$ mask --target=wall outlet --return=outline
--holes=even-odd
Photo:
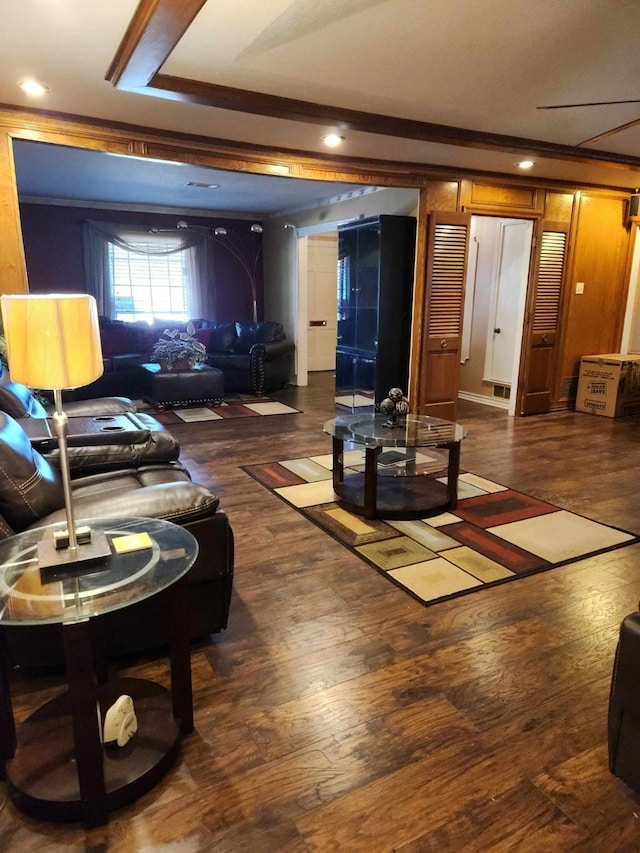
[[[583,294],[584,292],[584,282],[577,282],[575,286],[575,293],[579,295]]]

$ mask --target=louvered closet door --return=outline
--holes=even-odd
[[[424,329],[420,382],[420,413],[455,420],[459,381],[461,333],[462,329],[470,215],[457,213],[432,213],[430,217],[426,267]]]
[[[568,224],[542,221],[540,228],[534,264],[534,281],[529,297],[523,346],[524,360],[519,390],[518,411],[523,415],[543,413],[550,411],[557,363],[559,334],[568,240]]]

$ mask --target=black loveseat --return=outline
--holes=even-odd
[[[282,324],[271,321],[252,323],[217,323],[202,319],[190,320],[196,330],[195,337],[207,347],[206,363],[223,371],[225,393],[265,394],[285,386],[293,378],[295,344],[286,339]],[[66,396],[70,399],[80,399],[118,395],[136,398],[143,396],[146,389],[144,372],[140,365],[152,361],[153,346],[167,328],[184,330],[187,325],[157,321],[152,325],[145,323],[129,323],[100,318],[100,330],[105,371],[97,381]]]

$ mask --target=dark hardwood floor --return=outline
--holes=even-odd
[[[608,771],[606,737],[608,691],[618,630],[622,617],[636,609],[640,591],[640,544],[425,608],[246,475],[238,466],[331,451],[321,423],[333,414],[330,374],[315,374],[308,388],[289,388],[274,396],[303,410],[302,414],[173,427],[192,477],[217,490],[236,534],[235,590],[228,630],[193,648],[195,732],[184,740],[179,762],[152,792],[112,815],[108,826],[88,831],[76,825],[58,825],[29,819],[8,802],[0,814],[0,851],[194,851],[278,853],[446,853],[450,851],[578,851],[640,851],[639,798]],[[462,452],[463,468],[603,522],[640,532],[637,471],[640,467],[640,417],[612,420],[573,412],[510,420],[503,411],[462,403],[458,420],[469,428]],[[14,679],[15,714],[21,719],[63,684],[59,675]],[[114,663],[114,669],[167,682],[166,663],[162,655]]]

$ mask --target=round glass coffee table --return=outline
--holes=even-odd
[[[29,814],[43,819],[81,821],[88,827],[106,822],[109,812],[149,791],[169,768],[178,753],[180,736],[193,730],[193,721],[186,574],[198,555],[198,545],[191,532],[170,522],[151,518],[84,519],[93,531],[104,531],[112,553],[91,561],[40,569],[36,555],[39,542],[65,523],[30,530],[0,542],[0,627],[57,623],[62,625],[68,690],[36,710],[16,731],[11,708],[8,664],[3,653],[0,678],[0,772],[7,760],[8,792],[17,807]],[[171,667],[171,691],[148,680],[128,678],[107,679],[106,657],[101,649],[100,615],[123,608],[157,594],[165,595]],[[122,694],[132,697],[139,726],[136,733],[124,747],[103,747],[101,729],[107,710]],[[147,534],[146,547],[118,554],[114,541],[137,534]]]
[[[457,482],[459,471],[460,447],[466,433],[461,425],[433,417],[414,415],[401,416],[392,427],[386,414],[352,413],[326,421],[322,429],[332,437],[333,457],[333,487],[340,505],[367,518],[413,519],[431,516],[455,507],[457,500]],[[345,443],[355,448],[364,450],[364,466],[345,464]],[[446,462],[429,455],[430,448],[449,452]]]

